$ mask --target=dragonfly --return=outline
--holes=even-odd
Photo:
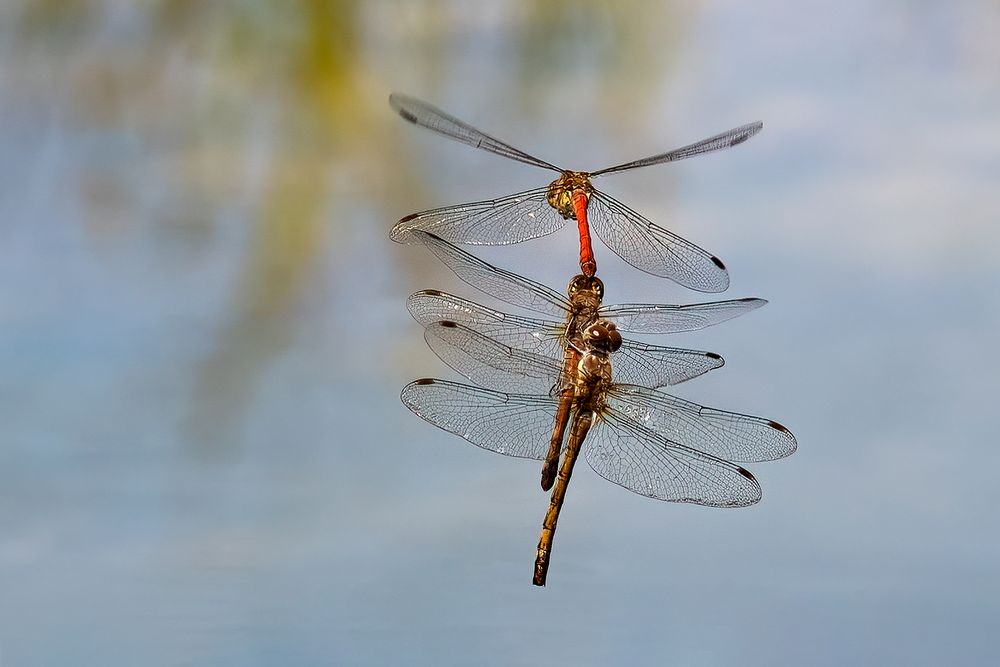
[[[762,122],[750,123],[668,152],[588,172],[567,170],[519,150],[416,98],[394,93],[389,100],[391,107],[405,120],[475,147],[527,164],[557,172],[559,176],[547,186],[495,199],[424,211],[403,217],[390,232],[390,238],[398,242],[408,242],[409,232],[415,229],[430,231],[451,242],[479,245],[503,245],[517,243],[556,232],[571,218],[577,222],[580,244],[579,262],[582,274],[593,277],[597,270],[590,233],[591,226],[610,249],[631,265],[645,272],[670,279],[685,287],[702,292],[723,292],[729,287],[728,271],[720,259],[696,245],[653,223],[628,206],[594,187],[592,178],[680,160],[728,148],[745,142],[763,128]]]
[[[758,502],[762,490],[753,475],[739,464],[776,460],[794,453],[798,443],[788,429],[776,421],[698,405],[658,390],[613,382],[610,356],[622,342],[612,322],[598,318],[572,344],[578,346],[578,363],[568,378],[562,364],[548,356],[506,345],[451,320],[428,325],[425,336],[432,350],[453,369],[479,386],[428,378],[413,381],[401,391],[402,402],[419,417],[482,448],[510,456],[545,461],[549,454],[546,437],[562,400],[546,388],[568,384],[573,387],[571,424],[537,548],[533,584],[545,586],[552,541],[574,464],[581,451],[597,474],[635,493],[656,499],[721,507],[742,507]]]
[[[512,347],[530,351],[555,360],[563,360],[568,343],[566,321],[526,317],[504,312],[440,290],[428,289],[413,293],[407,300],[407,307],[413,318],[424,327],[443,321],[453,321]],[[722,367],[725,362],[721,355],[713,352],[650,344],[625,337],[614,356],[616,378],[621,382],[655,388],[675,385]],[[677,331],[688,330],[685,322],[679,321]]]
[[[429,232],[413,229],[412,236],[429,249],[461,279],[481,291],[513,305],[562,318],[562,323],[550,322],[543,325],[547,337],[557,345],[568,373],[578,364],[578,350],[570,343],[599,318],[615,323],[617,330],[636,333],[671,333],[694,330],[717,324],[755,309],[767,303],[764,299],[748,298],[688,305],[646,304],[628,304],[617,306],[603,306],[604,287],[599,278],[577,275],[570,283],[567,297],[539,283],[487,263]],[[547,492],[554,482],[559,442],[568,423],[572,385],[562,388],[563,400],[552,429],[550,453],[542,472],[541,486]],[[669,349],[646,346],[649,357],[642,357],[643,344],[629,344],[625,349],[625,369],[647,366],[647,378],[653,378],[652,385],[671,384],[659,380],[658,373],[669,372],[665,366],[657,368],[655,364],[670,355]],[[702,365],[713,365],[722,358],[705,352]],[[442,314],[438,309],[416,319],[429,318]],[[639,375],[633,379],[642,380],[644,376]]]
[[[578,365],[579,345],[569,342],[577,340],[572,327],[564,323],[515,316],[436,290],[424,290],[411,295],[407,303],[412,316],[425,327],[425,339],[431,348],[435,349],[433,333],[441,321],[450,321],[517,348],[533,350],[555,362],[561,362],[567,375]],[[608,323],[617,336],[616,377],[621,381],[654,388],[678,384],[725,365],[724,360],[717,353],[654,345],[623,339],[613,323]],[[554,481],[563,434],[568,423],[575,388],[570,382],[550,389],[562,397],[553,428],[549,451],[541,478],[542,490],[549,490]],[[570,300],[581,293],[572,288],[583,276],[579,276],[569,285]],[[452,348],[452,353],[465,354],[459,348]]]

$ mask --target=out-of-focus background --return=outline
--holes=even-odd
[[[785,664],[984,664],[992,661],[1000,613],[996,409],[1000,315],[1000,4],[986,0],[949,3],[780,2],[358,2],[237,3],[8,0],[0,15],[0,665]],[[485,453],[411,415],[398,400],[399,387],[416,376],[454,377],[428,352],[403,303],[410,291],[436,286],[479,300],[421,248],[396,246],[386,236],[396,219],[415,210],[502,195],[548,183],[552,175],[456,144],[399,120],[386,104],[393,89],[417,95],[541,158],[590,170],[665,150],[759,118],[763,133],[731,151],[603,180],[602,188],[725,260],[733,278],[728,296],[765,296],[768,307],[711,330],[655,342],[715,350],[727,367],[675,389],[686,399],[781,420],[797,434],[801,449],[788,460],[756,466],[764,501],[748,510],[718,510],[650,501],[608,484],[582,465],[570,486],[546,590],[529,585],[535,542],[547,499],[537,486],[537,465]],[[575,270],[576,232],[569,228],[546,239],[476,253],[561,290]],[[694,302],[705,298],[625,265],[597,243],[609,301]]]

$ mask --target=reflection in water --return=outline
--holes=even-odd
[[[0,421],[0,664],[289,664],[455,662],[456,649],[504,664],[533,663],[556,635],[577,663],[649,662],[650,653],[678,663],[814,663],[818,650],[835,664],[896,661],[912,654],[937,663],[988,663],[982,619],[996,617],[995,542],[987,533],[991,467],[959,468],[991,453],[990,354],[959,364],[952,350],[991,350],[998,325],[995,287],[998,19],[997,3],[915,4],[833,3],[732,5],[604,1],[467,3],[322,1],[222,4],[176,0],[14,0],[0,4]],[[390,225],[410,211],[522,190],[536,174],[412,132],[387,109],[390,89],[419,95],[545,158],[587,168],[670,146],[760,116],[768,129],[738,154],[636,178],[613,191],[656,222],[719,253],[740,292],[773,295],[765,320],[677,343],[727,353],[726,371],[692,385],[692,399],[784,414],[812,446],[766,485],[770,498],[738,520],[637,506],[581,477],[564,536],[567,550],[588,555],[563,574],[572,585],[531,598],[520,548],[536,531],[535,472],[488,462],[414,426],[397,394],[405,379],[437,370],[402,302],[416,287],[453,287],[428,255],[387,241]],[[559,286],[569,277],[551,263],[572,234],[527,243],[502,256],[503,265]],[[613,300],[687,300],[688,294],[658,291],[623,266]],[[850,494],[828,494],[831,478],[851,480]]]
[[[59,124],[84,144],[75,175],[85,223],[97,240],[142,229],[196,246],[220,241],[202,233],[234,218],[246,228],[240,268],[218,322],[218,341],[197,365],[187,421],[193,442],[206,446],[228,439],[249,408],[264,369],[294,341],[304,294],[317,276],[317,262],[336,233],[335,253],[349,256],[353,221],[338,213],[358,206],[375,207],[375,221],[397,218],[422,176],[420,166],[386,140],[385,90],[378,87],[369,44],[402,37],[414,45],[451,47],[450,39],[440,28],[453,22],[460,40],[483,37],[470,31],[477,13],[459,6],[450,18],[433,3],[419,3],[404,12],[405,23],[390,21],[399,8],[387,4],[313,0],[292,5],[245,7],[229,13],[201,3],[160,1],[135,7],[115,2],[26,3],[20,11],[8,10],[18,28],[13,53],[21,55],[9,71],[32,70],[44,80],[18,82],[58,110]],[[536,90],[536,80],[550,81],[548,72],[566,70],[595,84],[640,86],[650,39],[649,14],[611,11],[609,3],[589,1],[585,14],[607,20],[587,20],[564,4],[513,3],[492,19],[524,48],[515,49],[525,90]],[[78,50],[73,65],[63,70],[45,56],[46,49],[58,50],[67,35]],[[430,63],[427,75],[447,63]],[[535,91],[527,99],[544,99]]]

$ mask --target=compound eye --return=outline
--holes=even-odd
[[[610,352],[616,352],[621,347],[623,340],[621,334],[615,329],[610,329],[608,333],[608,348]]]
[[[602,281],[594,276],[593,281],[593,288],[596,293],[603,299],[604,293],[604,286]]]
[[[586,329],[585,334],[586,341],[595,349],[611,353],[616,351],[622,346],[622,338],[616,327],[613,323],[606,321],[602,321],[593,324]]]

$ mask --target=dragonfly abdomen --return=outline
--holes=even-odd
[[[569,439],[544,520],[537,549],[533,580],[535,586],[545,586],[553,539],[560,512],[576,460],[594,419],[594,413],[588,410],[576,412],[570,432]]]

